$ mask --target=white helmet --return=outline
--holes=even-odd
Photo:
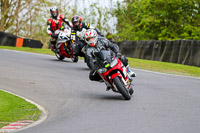
[[[97,35],[98,35],[96,31],[92,29],[90,29],[86,31],[85,34],[85,40],[90,46],[95,47],[97,42]]]
[[[52,17],[56,19],[58,16],[58,8],[55,6],[54,6],[50,8],[50,12]]]

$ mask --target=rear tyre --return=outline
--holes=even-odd
[[[119,77],[117,75],[113,80],[114,83],[119,92],[120,92],[125,99],[126,100],[130,100],[131,99],[131,95],[130,94],[126,89],[123,84],[123,83]]]

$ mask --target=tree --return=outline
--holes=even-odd
[[[37,13],[41,10],[38,8],[40,5],[40,4],[45,2],[45,0],[1,0],[0,6],[1,4],[1,10],[0,14],[1,18],[0,25],[0,30],[3,31],[8,31],[11,33],[15,33],[13,34],[18,35],[20,34],[20,30],[24,28],[25,26],[29,25],[29,29],[28,27],[25,28],[30,30],[29,31],[29,32],[32,31],[32,26],[31,26],[34,20],[32,19],[36,19],[35,16],[39,14]]]
[[[106,7],[104,8],[99,4],[97,0],[90,5],[87,4],[89,3],[85,3],[85,0],[80,1],[74,0],[75,1],[65,0],[66,1],[57,0],[52,2],[51,0],[0,0],[0,7],[1,5],[0,14],[0,30],[3,31],[8,32],[21,37],[39,40],[41,40],[43,44],[47,47],[48,43],[50,37],[48,35],[46,31],[47,25],[47,21],[50,16],[50,12],[49,10],[51,6],[55,6],[56,5],[59,9],[59,13],[61,13],[65,16],[71,21],[72,16],[75,15],[79,15],[82,17],[83,21],[89,22],[94,26],[100,29],[100,31],[104,33],[105,34],[109,32],[113,32],[111,31],[115,29],[108,23],[112,23],[112,16],[111,11],[112,9]],[[77,5],[83,2],[84,10],[85,11],[79,10],[80,5]]]
[[[3,31],[7,30],[9,28],[13,25],[16,18],[22,10],[22,9],[26,4],[27,2],[24,0],[1,0],[0,3],[1,8],[0,11],[0,30]]]
[[[101,6],[97,1],[95,2],[88,6],[90,7],[84,7],[84,9],[85,10],[77,12],[81,15],[80,16],[84,19],[84,21],[88,22],[92,25],[98,28],[102,33],[107,34],[108,32],[112,32],[113,30],[110,24],[108,23],[111,23],[112,13],[108,7],[101,7]]]
[[[200,39],[200,29],[199,25],[200,19],[200,14],[199,16],[200,11],[199,7],[200,1],[198,0],[127,0],[124,6],[118,3],[118,5],[115,11],[115,15],[117,16],[118,22],[117,26],[118,34],[117,32],[118,39],[123,40],[123,39],[128,40],[149,40],[153,39],[158,40],[164,40],[187,39]]]

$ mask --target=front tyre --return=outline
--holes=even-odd
[[[71,43],[69,46],[69,50],[71,59],[73,62],[78,62],[78,57],[79,56],[75,55],[74,50],[75,49],[74,44]]]
[[[131,99],[131,95],[130,94],[126,89],[123,84],[123,83],[119,77],[117,75],[113,80],[114,83],[119,92],[120,92],[125,99],[126,100],[130,100]]]
[[[63,60],[65,57],[59,54],[60,53],[55,53],[56,57],[60,60]]]

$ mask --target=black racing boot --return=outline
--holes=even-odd
[[[106,91],[108,91],[112,88],[110,86],[107,86]]]

